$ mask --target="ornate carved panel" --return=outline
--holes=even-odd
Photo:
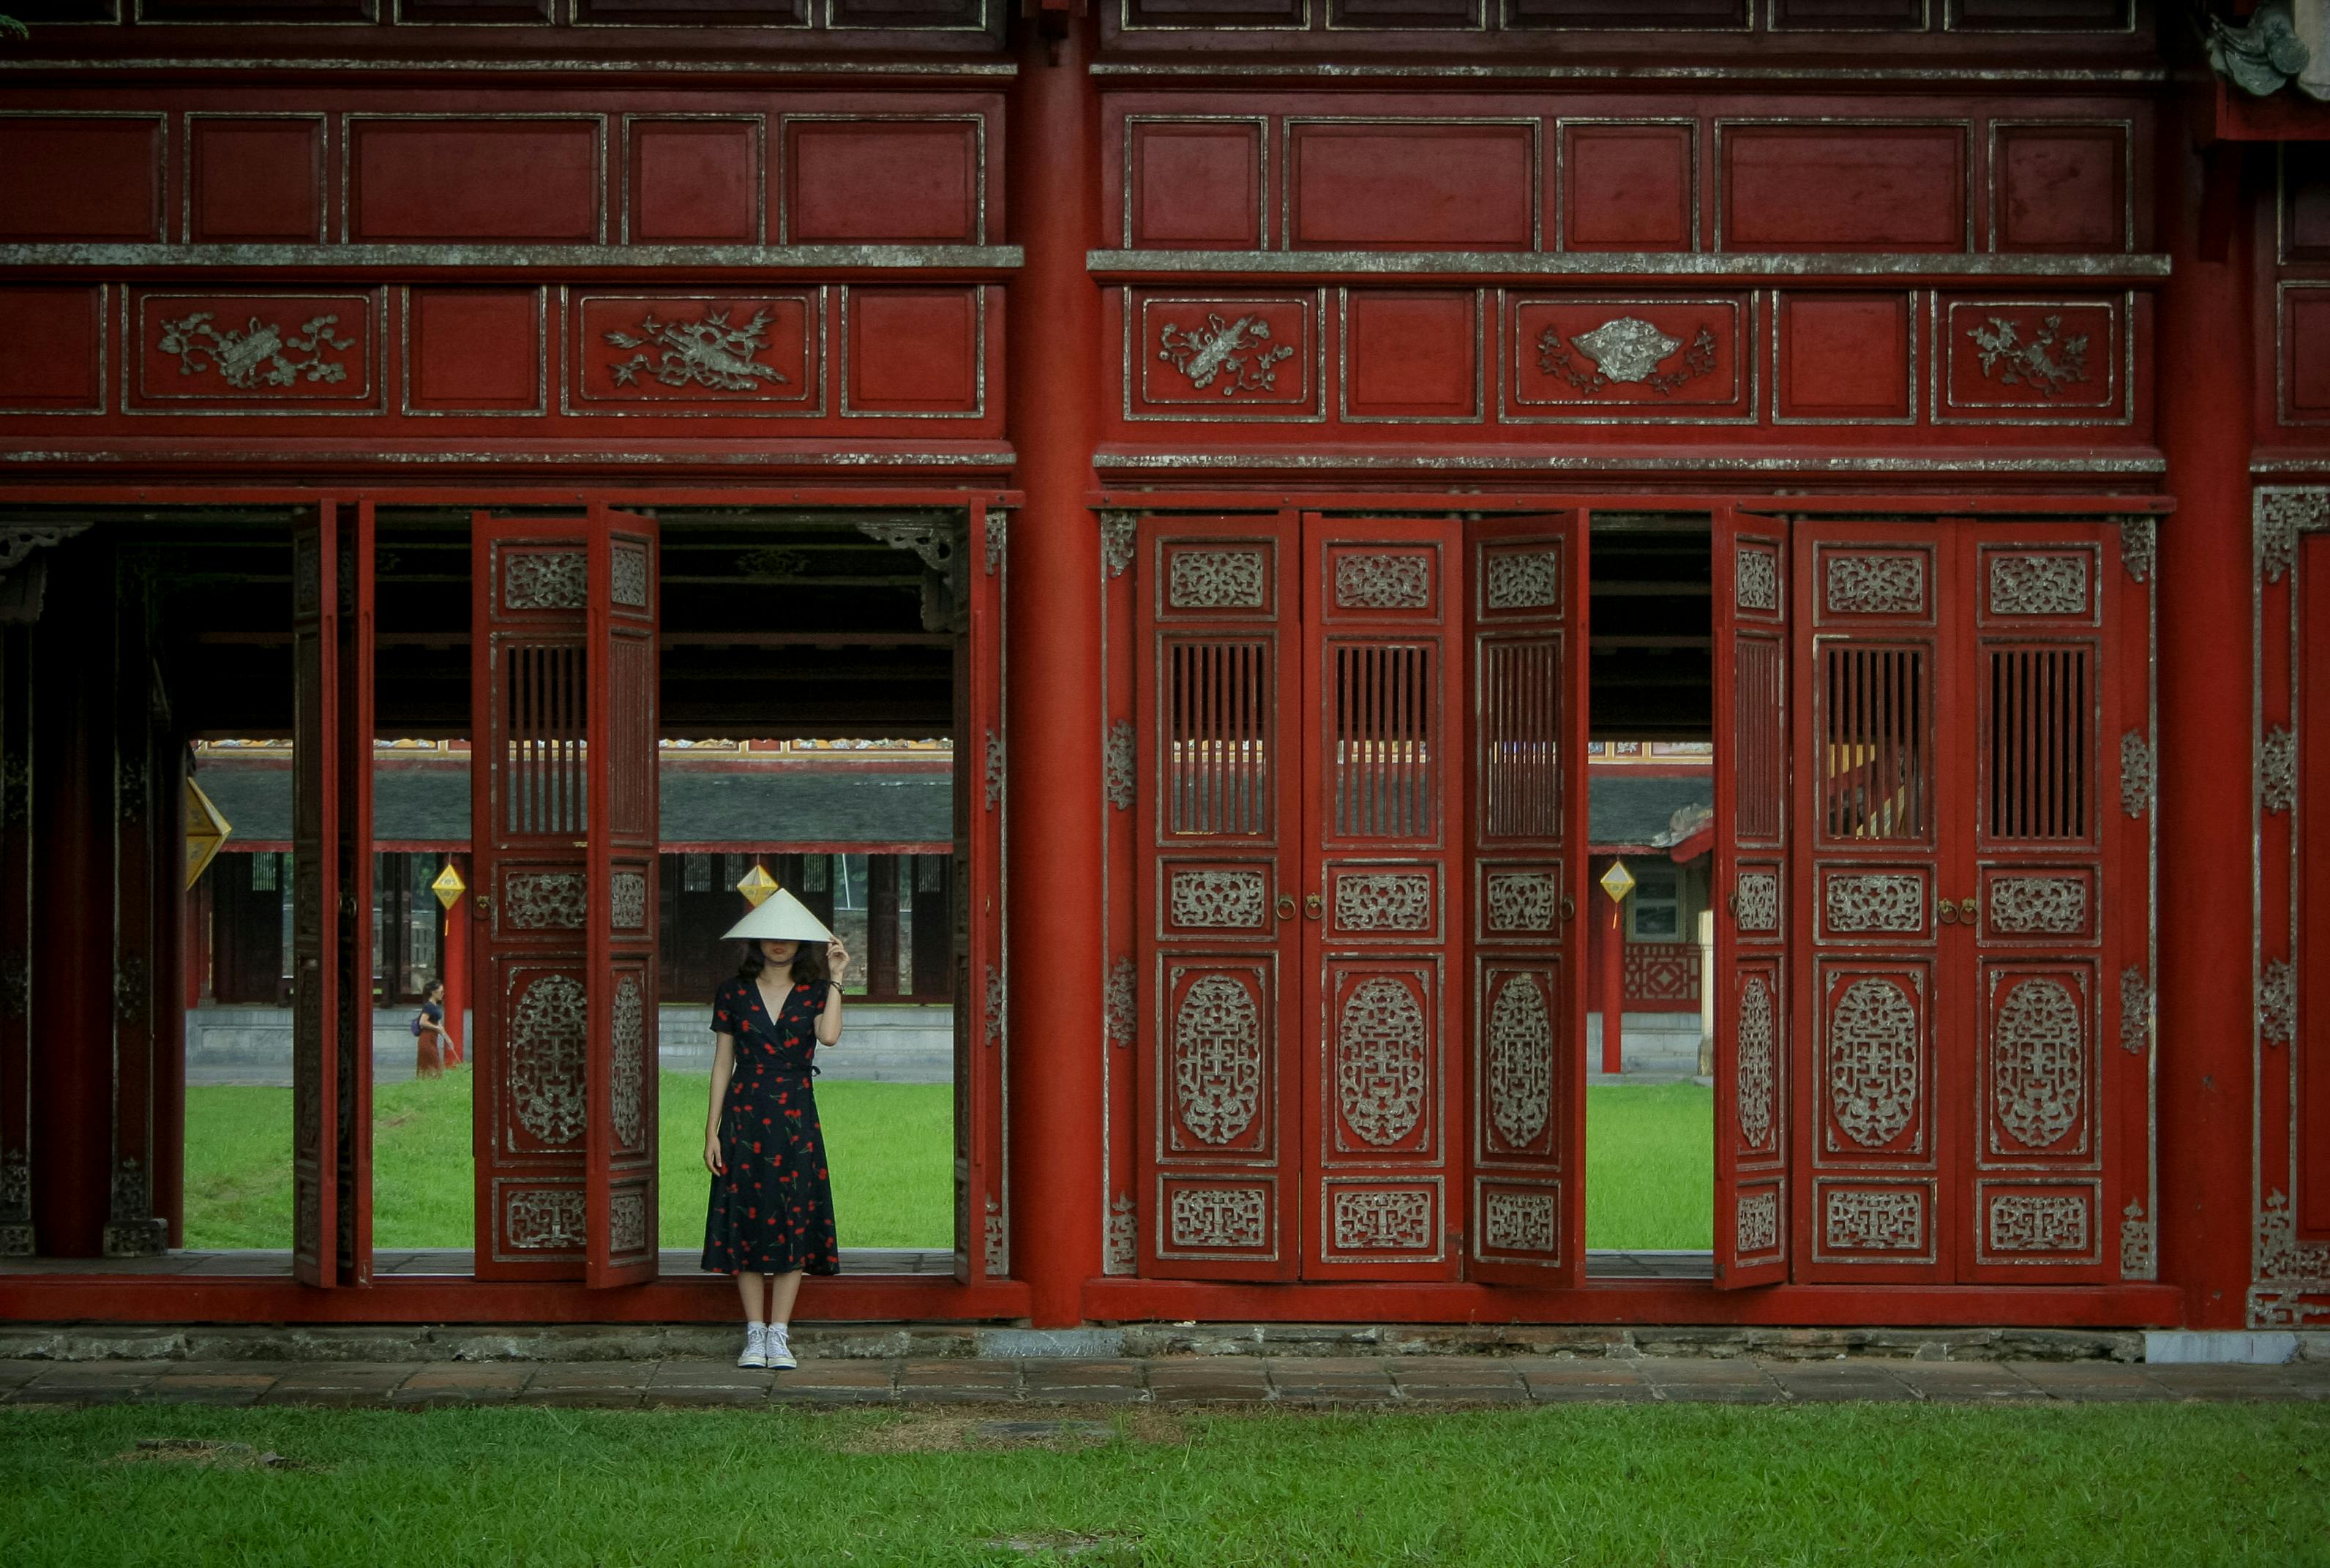
[[[1491,552],[1486,554],[1487,579],[1484,601],[1489,611],[1557,609],[1560,607],[1559,553],[1551,550]]]
[[[1549,1258],[1559,1255],[1559,1195],[1558,1184],[1485,1185],[1482,1197],[1483,1250],[1491,1253],[1533,1255]]]
[[[1771,871],[1742,871],[1736,878],[1734,919],[1738,929],[1744,932],[1776,932],[1779,929],[1780,890],[1778,875]]]
[[[2079,1192],[1989,1192],[1984,1215],[1987,1252],[2003,1254],[2083,1255],[2092,1251],[2090,1201],[2085,1190]]]
[[[1824,554],[1824,603],[1829,613],[1845,615],[1900,615],[1923,613],[1927,603],[1926,561],[1922,555],[1831,553]]]
[[[1423,609],[1432,603],[1431,562],[1427,556],[1415,553],[1347,553],[1336,559],[1334,575],[1334,598],[1338,608],[1373,609]]]
[[[1430,1073],[1431,1028],[1413,985],[1388,976],[1363,978],[1344,997],[1334,1031],[1335,1094],[1340,1122],[1367,1144],[1385,1148],[1405,1142],[1416,1130],[1424,1111]]]
[[[1775,551],[1759,545],[1743,544],[1736,548],[1735,576],[1736,604],[1739,609],[1776,614],[1780,606],[1777,558]]]
[[[619,930],[644,930],[646,925],[647,878],[642,872],[617,871],[611,875],[610,882],[612,924]]]
[[[2041,975],[2006,978],[1992,1025],[1992,1106],[2001,1127],[2024,1149],[2044,1149],[2055,1145],[2080,1123],[2088,1067],[2084,1008],[2070,985],[2059,978]]]
[[[570,975],[554,973],[537,975],[518,993],[507,1031],[509,1094],[517,1122],[532,1138],[545,1146],[572,1145],[581,1138],[585,1126],[584,1049],[587,1003],[582,984]]]
[[[1886,1148],[1908,1131],[1918,1115],[1923,1076],[1921,1009],[1902,980],[1871,977],[1849,981],[1833,1001],[1827,1024],[1826,1088],[1833,1126],[1854,1144],[1871,1149]]]
[[[1253,1127],[1261,1104],[1264,1078],[1264,1032],[1261,1006],[1252,988],[1241,979],[1224,975],[1205,975],[1191,983],[1182,996],[1173,1018],[1170,1063],[1177,1122],[1202,1144],[1222,1146],[1238,1142]]]
[[[1735,1249],[1741,1255],[1772,1252],[1779,1246],[1779,1208],[1777,1194],[1769,1190],[1742,1192],[1738,1198],[1735,1210]]]
[[[1823,1189],[1822,1239],[1825,1251],[1844,1252],[1918,1253],[1927,1251],[1926,1210],[1922,1189],[1905,1187],[1864,1188],[1832,1185]]]
[[[570,1252],[583,1247],[585,1240],[584,1195],[579,1189],[504,1188],[503,1242],[512,1252],[535,1253]]]
[[[503,569],[503,606],[510,610],[579,610],[587,605],[587,578],[585,555],[582,550],[511,550],[507,551]]]
[[[2088,609],[2088,557],[2084,553],[2011,553],[2002,551],[1989,553],[1987,581],[1990,614],[2000,617],[2084,617]]]
[[[1333,871],[1333,922],[1338,933],[1420,933],[1431,931],[1437,925],[1435,878],[1431,871]]]
[[[1439,1251],[1435,1225],[1435,1193],[1429,1187],[1391,1188],[1331,1183],[1328,1189],[1330,1244],[1332,1252],[1434,1254]]]
[[[1168,1248],[1176,1252],[1257,1251],[1269,1244],[1268,1189],[1260,1186],[1179,1186],[1171,1191],[1167,1211]]]
[[[1998,875],[1990,878],[1988,895],[1988,921],[1991,931],[2003,935],[2083,935],[2088,929],[2088,879],[2083,875]]]
[[[1261,869],[1175,869],[1168,877],[1168,917],[1172,927],[1191,930],[1263,930],[1268,922],[1268,874]]]
[[[514,873],[506,877],[503,893],[497,913],[503,929],[512,930],[582,930],[586,915],[586,885],[582,873]]]
[[[1761,1150],[1769,1144],[1775,1123],[1778,1031],[1776,1010],[1769,985],[1762,974],[1750,974],[1744,978],[1739,994],[1736,1030],[1737,1050],[1737,1111],[1742,1140],[1749,1149]]]
[[[1487,932],[1492,935],[1544,933],[1554,930],[1560,893],[1560,867],[1555,866],[1488,870],[1484,878]]]
[[[612,1006],[611,1110],[617,1148],[627,1153],[645,1147],[644,1112],[650,1050],[645,1024],[646,1009],[642,989],[637,977],[626,974],[617,983]]]
[[[1882,873],[1852,874],[1831,872],[1824,874],[1824,913],[1827,930],[1839,934],[1913,934],[1925,929],[1925,878],[1917,873]]]
[[[1170,552],[1166,599],[1168,608],[1179,610],[1262,609],[1264,603],[1265,572],[1264,553],[1258,549],[1184,547]]]
[[[1507,973],[1496,983],[1485,1032],[1486,1088],[1492,1129],[1505,1148],[1520,1150],[1534,1148],[1545,1131],[1551,1115],[1556,1046],[1553,1020],[1542,981],[1527,973]]]

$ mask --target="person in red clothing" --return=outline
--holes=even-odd
[[[746,1340],[738,1365],[794,1367],[788,1330],[803,1273],[838,1274],[839,1261],[827,1159],[811,1084],[816,1049],[837,1044],[841,1029],[841,985],[850,957],[832,934],[791,895],[780,888],[727,934],[746,941],[739,971],[714,996],[712,1025],[716,1043],[704,1157],[711,1179],[702,1268],[735,1276],[745,1315]]]

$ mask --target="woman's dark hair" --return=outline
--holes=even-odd
[[[422,992],[422,999],[425,1000],[437,992],[445,988],[446,983],[442,978],[430,979],[424,986]]]
[[[829,943],[815,941],[803,941],[799,944],[791,967],[791,979],[797,985],[831,985],[829,965]],[[739,977],[748,981],[756,981],[766,967],[767,962],[759,940],[748,940],[743,943],[744,950],[738,971]]]

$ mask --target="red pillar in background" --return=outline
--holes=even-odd
[[[1100,559],[1097,524],[1088,506],[1102,396],[1102,298],[1086,268],[1086,251],[1101,244],[1098,99],[1088,71],[1096,24],[1090,16],[1065,21],[1066,36],[1047,39],[1047,16],[1019,30],[1018,76],[1009,129],[1009,238],[1024,248],[1025,266],[1013,283],[1008,319],[1008,411],[1026,506],[1010,523],[1006,616],[1009,900],[1006,903],[1011,1271],[1031,1286],[1030,1321],[1041,1327],[1081,1321],[1084,1282],[1101,1273],[1105,1202],[1103,1157],[1102,835]]]
[[[2163,113],[2157,209],[2174,270],[2162,288],[2157,364],[2162,447],[2177,509],[2160,527],[2156,581],[2159,799],[2158,1137],[2161,1278],[2185,1288],[2188,1327],[2223,1329],[2242,1327],[2250,1263],[2253,978],[2250,726],[2252,543],[2249,473],[2254,385],[2249,204],[2236,202],[2225,255],[2203,259],[2203,155],[2194,150],[2187,123],[2173,111]],[[2209,170],[2211,185],[2239,175],[2230,157]]]
[[[440,975],[446,988],[444,1003],[448,1048],[443,1065],[458,1066],[466,1059],[463,1010],[469,1003],[470,945],[473,935],[470,915],[474,888],[446,911],[441,948]],[[448,857],[466,883],[469,879],[468,856],[459,855]]]
[[[1601,1071],[1606,1074],[1623,1072],[1623,1025],[1624,995],[1623,976],[1624,906],[1621,901],[1605,899],[1610,914],[1602,930],[1601,980],[1603,1030],[1601,1052]]]
[[[114,663],[111,562],[104,554],[90,551],[51,562],[33,705],[33,883],[39,901],[33,925],[31,982],[33,1075],[39,1119],[32,1149],[33,1209],[36,1237],[44,1256],[100,1256],[109,1208],[112,1148],[112,1023],[114,1004],[111,856],[114,787],[111,738]]]

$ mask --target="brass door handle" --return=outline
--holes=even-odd
[[[1738,908],[1738,897],[1736,892],[1727,895],[1727,911],[1736,920]]]
[[[1576,903],[1573,896],[1564,895],[1560,901],[1558,911],[1560,919],[1565,921],[1574,919],[1576,912]]]
[[[1943,898],[1937,901],[1937,916],[1938,922],[1944,924],[1956,923],[1958,917],[1956,909],[1948,899]]]
[[[478,914],[484,915],[490,914],[493,907],[493,896],[488,893],[477,893],[472,896],[473,908]]]
[[[1292,894],[1281,893],[1276,900],[1276,911],[1277,918],[1283,921],[1292,919],[1295,912],[1295,902]]]
[[[1314,893],[1304,896],[1304,912],[1307,919],[1315,921],[1321,919],[1323,908],[1323,900],[1321,894]]]
[[[1972,924],[1976,922],[1978,915],[1978,902],[1971,896],[1960,900],[1960,920],[1965,923]]]

